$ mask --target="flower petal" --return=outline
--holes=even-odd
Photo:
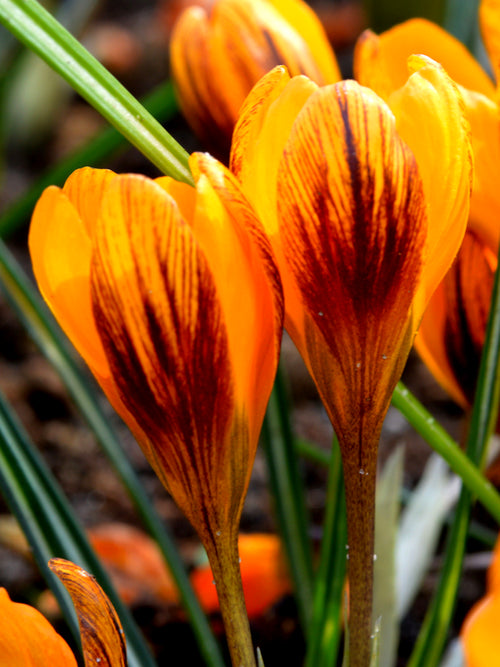
[[[463,100],[456,85],[439,64],[421,56],[414,56],[409,59],[409,69],[413,72],[404,86],[390,95],[388,103],[395,115],[398,133],[410,147],[416,158],[423,185],[428,208],[427,254],[420,288],[417,296],[414,315],[417,325],[432,294],[450,266],[461,244],[467,223],[472,182],[472,155],[470,141],[470,128],[465,116]]]
[[[467,617],[461,631],[461,638],[466,660],[467,667],[500,667],[500,654],[498,642],[498,620],[500,616],[500,594],[488,595],[475,605]]]
[[[492,81],[465,47],[456,39],[437,25],[424,19],[416,18],[400,24],[378,36],[368,30],[363,33],[356,44],[354,64],[355,77],[361,84],[371,87],[386,100],[392,91],[403,86],[407,79],[407,59],[414,54],[422,54],[440,63],[452,79],[466,88],[480,92],[494,100],[495,88]]]
[[[412,334],[408,330],[412,300],[419,282],[427,228],[422,185],[414,156],[397,134],[393,117],[387,106],[373,92],[350,81],[317,90],[307,101],[293,126],[278,173],[278,210],[286,259],[303,300],[303,306],[293,313],[287,301],[287,313],[298,331],[305,311],[305,338],[295,341],[312,372],[339,436],[357,430],[367,413],[380,417],[385,414],[390,395],[411,345]]]
[[[457,402],[465,408],[471,405],[473,401],[490,307],[496,263],[496,258],[490,250],[482,244],[473,232],[467,231],[459,253],[453,265],[432,297],[423,319],[415,342],[417,350],[435,377]]]
[[[193,226],[196,237],[210,265],[227,328],[229,345],[234,372],[235,395],[237,402],[245,404],[252,434],[250,440],[256,444],[265,410],[274,379],[280,349],[283,320],[283,298],[280,278],[269,242],[252,208],[243,196],[234,176],[218,162],[206,154],[194,154],[190,162],[199,195]],[[237,302],[238,308],[237,315],[234,308]]]
[[[240,116],[234,132],[230,163],[230,169],[243,186],[244,192],[256,209],[269,237],[275,237],[278,233],[278,223],[276,215],[276,189],[269,185],[276,183],[279,162],[292,126],[298,113],[306,101],[318,87],[311,81],[305,77],[298,76],[291,79],[284,68],[276,68],[261,79],[248,96],[241,110]]]
[[[214,520],[234,505],[229,497],[233,491],[240,505],[248,470],[248,449],[243,442],[235,452],[246,460],[241,462],[235,453],[231,461],[228,439],[236,421],[232,367],[226,327],[210,269],[189,225],[183,220],[174,201],[160,186],[142,176],[118,176],[110,185],[103,200],[99,222],[96,231],[92,275],[94,311],[99,330],[121,400],[142,430],[138,437],[158,475],[198,530],[202,531],[207,507],[214,505]],[[234,480],[229,484],[226,476],[234,473]],[[234,460],[236,470],[227,470]]]
[[[483,240],[486,244],[496,251],[500,243],[500,189],[497,185],[500,181],[500,121],[498,105],[479,93],[460,88],[461,93],[464,99],[467,117],[471,127],[471,139],[474,158],[474,166],[473,187],[470,205],[469,228],[473,229]]]
[[[52,186],[46,189],[37,204],[33,213],[29,236],[29,247],[35,276],[42,294],[62,327],[76,348],[96,374],[102,377],[109,377],[109,369],[95,325],[91,307],[90,285],[91,240],[77,209],[73,205],[64,191]]]
[[[0,588],[0,650],[1,662],[5,665],[11,667],[76,667],[77,663],[73,654],[64,639],[59,635],[45,618],[33,607],[11,601],[7,592],[4,588]]]
[[[65,586],[73,601],[79,621],[83,652],[86,665],[95,664],[105,667],[126,667],[126,649],[125,638],[120,621],[114,609],[106,595],[94,578],[84,570],[71,562],[60,558],[54,558],[49,561],[49,567],[58,577]]]

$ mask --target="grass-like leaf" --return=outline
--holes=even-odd
[[[187,163],[187,153],[136,99],[55,19],[35,0],[1,0],[0,5],[0,22],[22,42],[58,73],[105,118],[163,172],[185,182],[192,183],[192,178]]]
[[[17,518],[29,541],[37,564],[59,600],[64,611],[68,612],[70,604],[59,586],[54,586],[54,579],[47,567],[48,560],[53,557],[63,557],[76,563],[94,575],[110,599],[120,617],[127,638],[129,666],[134,667],[154,667],[154,661],[128,610],[123,604],[116,593],[58,485],[4,399],[0,394],[0,488],[12,512]],[[73,612],[69,616],[73,635],[78,638],[78,627]]]

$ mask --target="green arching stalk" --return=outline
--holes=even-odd
[[[193,182],[189,169],[187,153],[151,115],[84,47],[35,0],[1,0],[0,5],[0,22],[22,42],[39,56],[64,79],[105,118],[164,173],[187,183]]]
[[[500,523],[500,496],[492,485],[482,474],[478,468],[462,451],[456,443],[406,388],[402,383],[398,383],[392,398],[392,402],[408,420],[434,450],[443,457],[450,467],[462,480],[464,484],[481,502],[493,517]]]

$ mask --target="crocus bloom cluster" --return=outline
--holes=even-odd
[[[460,636],[465,654],[467,667],[498,667],[500,663],[500,644],[498,631],[500,620],[500,539],[496,545],[493,555],[493,560],[488,571],[487,586],[487,595],[473,607],[467,616],[463,625]]]
[[[303,0],[215,0],[210,10],[200,7],[189,7],[181,16],[173,32],[171,44],[171,67],[181,107],[193,130],[216,155],[228,156],[232,132],[241,106],[252,86],[275,65],[285,64],[292,74],[305,74],[321,85],[338,81],[340,76],[336,60],[319,20]]]
[[[93,577],[72,562],[61,559],[52,559],[48,564],[66,587],[75,606],[80,626],[83,654],[87,665],[99,663],[111,667],[126,667],[126,648],[122,627],[114,609],[106,596]],[[57,634],[48,621],[33,607],[11,601],[5,589],[0,589],[0,659],[3,665],[11,667],[76,667],[77,663],[75,657],[63,638]]]
[[[305,77],[290,78],[283,68],[277,68],[259,82],[246,100],[234,133],[230,166],[260,216],[277,258],[285,292],[286,326],[306,362],[339,438],[345,473],[350,548],[351,642],[358,647],[351,655],[352,664],[367,665],[369,660],[370,611],[373,541],[373,506],[378,438],[394,387],[400,376],[419,323],[430,296],[449,267],[461,243],[467,221],[472,161],[463,104],[455,85],[438,64],[424,57],[411,58],[409,79],[385,102],[371,91],[350,80],[321,88]]]
[[[133,432],[156,473],[197,530],[209,556],[221,599],[240,586],[237,550],[238,525],[263,418],[276,370],[282,330],[282,298],[280,281],[267,240],[233,176],[210,156],[194,155],[189,162],[196,182],[196,188],[165,177],[153,180],[137,175],[118,175],[106,170],[81,169],[73,174],[62,189],[51,187],[44,192],[33,214],[29,242],[35,275],[41,290],[55,316],[89,366],[114,407]],[[230,613],[229,624],[239,615]]]
[[[438,60],[459,85],[470,125],[475,168],[467,235],[456,264],[430,302],[415,343],[421,357],[440,383],[459,404],[466,408],[472,404],[485,334],[497,255],[500,239],[500,191],[498,184],[500,177],[500,132],[499,111],[494,83],[461,43],[436,25],[421,19],[415,19],[397,26],[379,36],[367,31],[358,42],[355,58],[355,72],[360,81],[373,88],[385,98],[400,85],[404,76],[403,67],[407,56],[413,52],[423,53]],[[483,0],[481,7],[481,27],[493,66],[499,66],[500,46],[498,42],[498,26],[500,19],[500,7],[496,1]]]

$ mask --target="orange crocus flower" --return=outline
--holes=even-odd
[[[276,65],[285,64],[292,74],[305,74],[321,85],[337,81],[341,78],[334,54],[319,20],[309,6],[301,0],[215,0],[209,11],[202,7],[190,7],[184,11],[174,29],[171,42],[171,67],[181,108],[194,131],[215,155],[228,156],[232,132],[241,106],[253,85],[266,73]]]
[[[456,264],[432,298],[415,341],[416,349],[437,380],[462,407],[467,408],[472,404],[488,316],[492,290],[492,284],[500,238],[500,188],[500,134],[499,111],[495,87],[492,81],[461,43],[438,26],[422,19],[412,19],[378,36],[367,30],[357,44],[355,56],[355,74],[361,82],[371,87],[385,98],[401,84],[406,59],[410,53],[417,51],[438,60],[459,85],[470,124],[475,169],[468,227],[470,231],[458,256]],[[500,5],[497,0],[482,0],[480,17],[483,35],[494,67],[500,66]]]
[[[500,622],[500,540],[497,540],[491,565],[488,571],[487,584],[487,594],[469,612],[462,627],[460,636],[465,655],[467,667],[500,667],[500,644],[498,630]]]
[[[368,29],[359,39],[355,49],[354,70],[356,78],[361,83],[371,88],[385,99],[401,86],[405,78],[406,59],[413,53],[421,53],[439,62],[459,86],[471,128],[471,140],[474,156],[474,170],[473,189],[471,198],[469,226],[492,248],[497,248],[500,240],[500,192],[498,185],[500,178],[500,135],[499,112],[495,87],[491,79],[461,43],[440,27],[424,19],[411,19],[377,36]],[[482,29],[493,65],[500,64],[500,49],[495,46],[495,22],[500,23],[500,8],[497,2],[487,2],[483,0],[481,16]]]
[[[469,408],[473,403],[477,378],[489,313],[497,260],[496,254],[471,231],[467,231],[456,260],[430,300],[416,339],[416,346],[421,357],[434,376],[456,402],[465,409]]]
[[[106,596],[93,577],[72,562],[61,559],[51,559],[49,566],[61,580],[66,587],[74,603],[80,626],[83,653],[86,665],[99,663],[111,667],[124,667],[126,663],[126,647],[122,627],[114,609]],[[6,590],[0,587],[0,663],[9,667],[76,667],[77,661],[64,639],[57,633],[46,619],[33,607],[11,601]]]
[[[240,587],[237,548],[238,525],[266,406],[273,382],[280,348],[282,320],[282,299],[280,281],[267,240],[233,176],[209,155],[193,155],[190,162],[196,184],[195,188],[166,177],[153,180],[137,175],[117,175],[107,170],[81,169],[72,174],[62,189],[51,187],[44,192],[35,209],[31,225],[29,243],[36,280],[53,313],[91,369],[115,409],[132,430],[154,470],[198,532],[211,561],[221,598]],[[224,614],[227,630],[235,614]]]
[[[321,88],[305,77],[290,78],[283,68],[277,68],[261,80],[247,98],[234,133],[230,166],[261,218],[277,258],[285,291],[286,326],[303,357],[316,384],[340,442],[345,476],[348,514],[352,665],[369,664],[374,498],[377,451],[380,430],[395,385],[400,376],[426,304],[454,258],[465,230],[471,181],[471,159],[467,125],[462,111],[463,103],[454,84],[439,65],[428,59],[415,57],[410,60],[411,76],[386,104],[371,91],[350,80]]]

